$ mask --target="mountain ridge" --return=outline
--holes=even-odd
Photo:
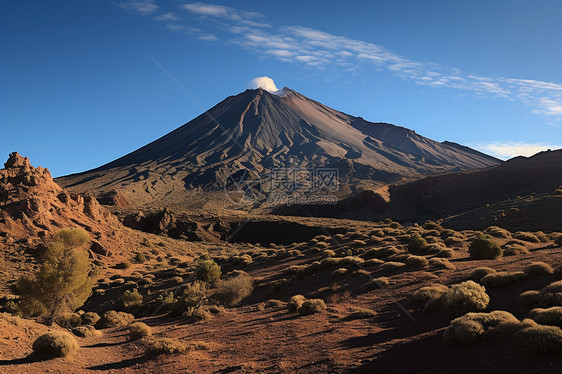
[[[257,174],[279,168],[337,168],[345,181],[368,180],[383,183],[393,182],[410,176],[484,167],[499,164],[499,160],[474,150],[426,138],[407,128],[385,123],[375,123],[338,111],[285,87],[274,94],[262,89],[249,89],[237,95],[230,96],[192,120],[150,143],[109,163],[88,171],[58,178],[57,183],[80,192],[91,190],[99,192],[114,189],[124,190],[130,200],[141,190],[150,195],[153,185],[164,183],[159,192],[172,193],[176,189],[220,189],[231,172],[241,168],[253,169]],[[139,188],[130,188],[134,183]]]

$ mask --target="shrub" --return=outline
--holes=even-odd
[[[146,256],[141,252],[136,252],[134,258],[135,262],[139,263],[143,263],[146,262]]]
[[[67,332],[59,331],[53,331],[37,337],[33,344],[33,350],[35,353],[49,357],[65,357],[77,351],[79,346],[75,338]]]
[[[504,271],[486,275],[478,282],[488,288],[495,288],[504,286],[513,283],[526,277],[526,273],[519,271]]]
[[[508,244],[503,247],[503,255],[506,256],[520,255],[525,254],[529,254],[530,252],[525,246],[517,244]]]
[[[106,328],[110,327],[123,325],[125,326],[130,324],[134,320],[134,316],[130,314],[122,312],[118,312],[113,310],[110,310],[102,315],[102,316],[96,325],[96,327],[101,328]]]
[[[348,273],[348,269],[344,268],[339,268],[333,271],[332,270],[331,276],[335,277],[337,276],[341,276],[347,273]]]
[[[433,311],[441,309],[444,306],[443,301],[443,296],[447,293],[449,289],[447,286],[440,284],[432,284],[434,285],[425,286],[421,287],[412,294],[411,299],[414,303],[423,304],[424,306],[424,311]]]
[[[150,327],[144,323],[140,322],[134,322],[129,326],[128,333],[129,337],[133,340],[139,339],[146,336],[151,336],[152,332]]]
[[[66,328],[70,328],[75,327],[81,324],[82,320],[81,321],[81,316],[76,313],[63,313],[65,314],[61,314],[54,318],[54,322],[58,324],[60,326]]]
[[[439,249],[435,254],[435,257],[447,258],[451,258],[454,257],[455,253],[456,252],[452,249],[448,248],[441,248],[443,249]]]
[[[149,355],[168,354],[166,355],[182,353],[186,352],[189,348],[188,344],[179,340],[170,338],[151,338],[143,340],[143,344],[145,349],[145,354]]]
[[[486,294],[484,287],[470,280],[461,283],[452,285],[444,296],[447,309],[457,312],[463,312],[486,309],[491,298]]]
[[[290,311],[294,311],[298,310],[306,299],[303,295],[296,295],[292,296],[288,304],[287,305],[288,310]]]
[[[539,300],[539,291],[534,290],[530,290],[524,292],[519,295],[519,300],[520,304],[527,307],[530,306],[537,304]]]
[[[141,294],[139,293],[137,289],[133,289],[135,290],[126,290],[118,299],[117,304],[120,308],[125,309],[142,304],[143,298]]]
[[[380,277],[372,279],[363,285],[362,288],[364,291],[368,291],[381,288],[388,286],[389,282],[388,278],[386,277]]]
[[[503,238],[508,238],[511,236],[509,231],[504,229],[497,226],[491,226],[484,230],[484,232],[494,237]]]
[[[454,265],[450,263],[447,259],[443,258],[434,257],[434,258],[429,259],[429,265],[435,268],[440,269],[449,269],[454,270],[456,269]]]
[[[562,306],[556,306],[548,308],[545,309],[541,308],[537,308],[530,311],[530,315],[532,319],[536,322],[540,324],[547,325],[562,327]]]
[[[82,337],[87,337],[102,336],[101,332],[97,331],[92,325],[85,325],[83,326],[79,326],[72,329],[72,333],[77,336]]]
[[[303,301],[302,305],[297,310],[298,313],[302,315],[314,314],[315,313],[320,313],[326,310],[326,306],[323,300],[321,299],[308,299],[304,301]]]
[[[541,241],[537,238],[537,236],[530,232],[526,232],[520,231],[513,234],[513,238],[524,241],[536,243]]]
[[[481,233],[479,233],[475,239],[474,238],[469,247],[469,253],[472,258],[479,259],[494,259],[498,258],[502,256],[502,251],[500,247],[492,238]]]
[[[426,240],[425,239],[421,237],[419,233],[414,233],[413,235],[412,233],[410,240],[408,244],[408,251],[411,253],[416,254],[423,253],[425,249],[425,248],[428,244]]]
[[[247,275],[240,275],[220,282],[216,293],[216,297],[222,302],[227,305],[232,306],[239,304],[243,299],[251,295],[253,288],[253,282],[251,278]]]
[[[209,313],[208,309],[202,306],[197,306],[199,307],[189,307],[182,315],[183,318],[189,323],[195,322],[201,320],[205,320],[211,318],[211,314]]]
[[[221,270],[220,266],[216,264],[213,260],[204,260],[199,263],[198,269],[196,269],[195,274],[196,279],[206,282],[212,283],[216,283],[220,280],[221,274]]]
[[[515,334],[515,340],[521,351],[528,356],[535,358],[539,358],[553,356],[562,353],[562,331],[559,327],[551,326],[544,326],[535,324],[527,323],[528,327],[523,328]],[[527,320],[523,320],[523,324],[525,324]]]
[[[89,241],[89,236],[83,229],[76,228],[72,229],[64,229],[58,232],[47,246],[38,271],[33,278],[20,277],[16,286],[16,293],[22,297],[22,311],[34,305],[33,311],[39,314],[47,314],[51,319],[69,310],[74,310],[83,305],[87,298],[91,295],[93,286],[96,281],[96,273],[91,267],[87,251],[77,248]]]
[[[377,314],[376,312],[370,309],[362,308],[359,309],[355,309],[347,315],[344,319],[345,320],[366,319],[375,317]]]
[[[562,281],[556,281],[543,288],[539,293],[539,305],[544,306],[562,305]]]
[[[406,266],[407,265],[401,262],[388,261],[390,262],[386,262],[381,265],[381,270],[384,271],[390,272],[395,271],[402,268]]]
[[[511,314],[505,311],[493,311],[488,313],[468,313],[461,317],[454,319],[446,329],[444,333],[445,340],[449,342],[472,343],[485,339],[493,335],[501,333],[511,333],[521,328],[521,322]]]
[[[86,312],[81,316],[82,322],[83,324],[88,325],[94,325],[100,320],[100,316],[97,313],[93,312]]]
[[[188,284],[183,293],[173,305],[172,310],[176,312],[183,312],[186,308],[199,306],[205,298],[207,290],[206,284],[200,281],[195,281],[195,282]]]
[[[554,273],[554,269],[549,264],[542,262],[532,262],[532,263],[525,267],[524,271],[527,275],[532,276],[537,275],[550,275]]]
[[[116,270],[117,269],[126,269],[130,268],[131,264],[129,262],[123,261],[118,263],[114,266]]]
[[[428,259],[422,256],[410,255],[410,256],[406,258],[405,263],[406,265],[411,267],[420,268],[426,267],[430,264],[429,263]]]
[[[470,279],[479,282],[484,276],[497,273],[497,271],[491,268],[487,267],[477,267],[471,272]]]

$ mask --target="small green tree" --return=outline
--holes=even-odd
[[[38,272],[32,277],[20,277],[16,286],[16,291],[22,298],[19,310],[26,315],[27,305],[35,307],[36,314],[48,316],[51,322],[57,316],[68,311],[72,311],[82,306],[90,295],[96,280],[96,275],[90,264],[88,252],[78,247],[90,241],[89,235],[81,228],[71,228],[62,230],[56,234],[48,245],[40,264]],[[37,312],[37,304],[43,307]]]

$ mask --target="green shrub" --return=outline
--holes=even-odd
[[[96,274],[90,263],[88,252],[78,247],[85,244],[90,240],[88,235],[83,229],[76,228],[72,229],[64,229],[58,232],[47,246],[46,250],[40,262],[40,268],[33,278],[20,277],[16,286],[16,293],[21,296],[20,309],[24,312],[29,310],[40,315],[47,314],[51,319],[69,310],[73,311],[83,305],[92,292],[93,287],[96,281]]]
[[[535,324],[527,323],[528,327],[523,328],[515,334],[515,340],[521,351],[528,356],[535,358],[539,358],[553,356],[562,353],[562,331],[559,327],[551,326],[544,326]],[[525,325],[527,320],[523,320],[523,324]]]
[[[77,351],[79,347],[75,338],[67,332],[61,331],[53,331],[40,336],[33,342],[33,351],[40,355],[52,358],[55,357],[65,357]]]
[[[498,258],[502,256],[502,251],[500,247],[491,237],[487,236],[480,232],[475,239],[474,238],[469,247],[469,253],[472,258],[479,259],[494,259]]]
[[[223,303],[227,305],[232,306],[239,304],[243,299],[251,295],[253,291],[253,282],[251,278],[247,275],[240,275],[220,282],[217,290],[215,296]]]
[[[479,282],[481,284],[488,288],[495,288],[504,286],[515,282],[525,278],[526,274],[520,271],[502,271],[484,276]]]
[[[410,240],[408,244],[408,250],[410,253],[417,254],[423,253],[425,249],[428,244],[426,240],[427,239],[422,238],[419,233],[414,233],[413,235],[412,233]]]
[[[134,320],[134,316],[128,313],[113,311],[115,310],[110,310],[102,315],[100,319],[96,324],[96,328],[107,328],[115,326],[126,326],[130,324]]]
[[[326,310],[326,306],[323,300],[321,299],[308,299],[304,301],[303,301],[302,305],[297,310],[298,313],[302,315],[307,315],[316,313],[320,313]]]
[[[197,270],[196,268],[195,275],[196,279],[206,282],[211,283],[216,283],[220,280],[221,274],[221,270],[220,266],[216,264],[213,260],[204,260],[199,263]]]
[[[554,269],[549,264],[542,262],[532,262],[532,263],[525,267],[524,271],[527,275],[532,276],[548,275],[552,275],[554,273]]]
[[[457,284],[450,285],[448,292],[444,296],[447,309],[457,312],[464,312],[478,310],[482,310],[486,308],[490,300],[489,296],[486,293],[484,287],[470,280]]]
[[[445,340],[449,342],[472,343],[489,338],[490,336],[498,334],[509,334],[521,328],[521,322],[511,314],[505,311],[493,311],[488,313],[468,313],[451,321],[450,325],[445,329],[444,336]]]
[[[128,308],[142,304],[143,298],[141,294],[139,293],[137,289],[133,289],[135,290],[126,290],[118,299],[117,304],[119,308],[124,309],[128,309]]]
[[[534,321],[540,324],[545,325],[550,325],[555,326],[562,327],[562,306],[554,306],[556,307],[544,308],[538,308],[531,310],[529,314]]]
[[[133,340],[139,339],[152,334],[152,331],[150,327],[144,323],[140,322],[134,322],[129,326],[128,333],[129,337]]]

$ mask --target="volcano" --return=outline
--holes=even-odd
[[[389,183],[407,177],[487,167],[501,163],[498,159],[452,142],[438,142],[424,137],[406,128],[386,123],[375,123],[337,111],[286,87],[273,93],[262,89],[250,89],[226,99],[196,118],[166,135],[131,153],[93,170],[58,178],[56,182],[76,192],[93,191],[98,194],[112,190],[118,191],[132,202],[147,201],[195,190],[210,191],[220,189],[234,170],[245,168],[260,174],[272,169],[301,169],[330,168],[338,170],[340,178],[350,185],[362,181]]]

